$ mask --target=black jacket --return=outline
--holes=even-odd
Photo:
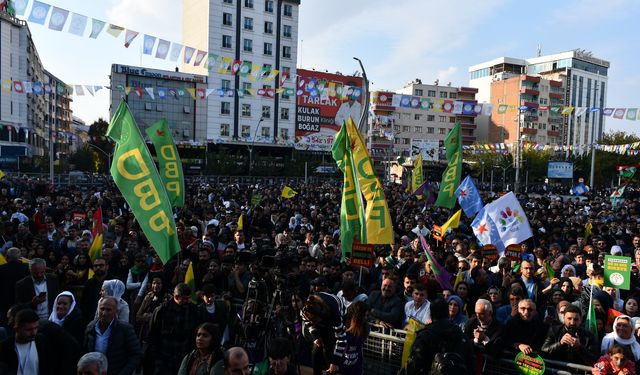
[[[4,286],[0,290],[0,322],[4,322],[6,319],[6,314],[8,310],[15,301],[15,288],[9,286],[16,285],[18,281],[29,275],[28,266],[20,262],[10,262],[0,266],[0,285]]]
[[[476,316],[466,322],[464,330],[465,335],[473,342],[474,347],[477,351],[495,356],[500,354],[504,348],[503,325],[495,319],[493,319],[490,325],[485,329],[485,334],[489,340],[486,344],[480,342],[476,343],[474,340],[474,330],[480,325]]]
[[[440,353],[444,345],[445,352],[454,352],[460,354],[466,361],[466,369],[468,374],[473,374],[475,358],[472,347],[471,341],[467,338],[456,324],[452,323],[447,319],[441,319],[433,322],[418,332],[412,348],[407,367],[407,373],[412,374],[425,374],[430,371],[435,354]]]
[[[515,351],[516,353],[521,350],[517,347],[521,344],[525,344],[531,346],[536,352],[540,349],[545,339],[546,327],[538,318],[537,316],[530,321],[523,321],[519,314],[507,322],[505,329],[505,343],[509,349]]]
[[[198,318],[199,322],[210,322],[217,325],[219,332],[222,338],[226,327],[228,328],[229,338],[225,344],[231,344],[235,342],[235,332],[236,322],[235,315],[231,310],[228,304],[223,300],[217,300],[214,302],[215,308],[215,313],[212,315],[208,312],[204,303],[197,306],[198,312]]]
[[[396,328],[401,328],[405,303],[395,294],[389,298],[383,300],[380,290],[371,292],[367,301],[368,304],[371,309],[370,317],[391,324]]]
[[[25,303],[30,304],[32,308],[35,310],[37,306],[31,305],[31,301],[35,295],[35,290],[32,277],[29,275],[19,280],[15,285],[15,303]],[[48,309],[50,314],[53,310],[53,304],[56,297],[59,293],[59,282],[57,276],[53,274],[46,274]]]
[[[108,375],[132,375],[141,361],[142,353],[138,338],[136,336],[133,328],[130,324],[126,324],[114,319],[109,338],[106,356],[108,361]],[[85,352],[90,352],[95,351],[96,337],[96,328],[97,320],[93,320],[86,328],[83,348]]]
[[[579,326],[571,336],[579,337],[580,345],[573,347],[560,343],[563,336],[569,332],[564,325],[549,327],[545,341],[542,347],[542,352],[551,359],[587,365],[593,365],[599,356],[599,346],[597,341],[593,334]]]

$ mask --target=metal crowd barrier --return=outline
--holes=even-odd
[[[372,324],[370,334],[364,345],[364,373],[378,375],[396,374],[401,367],[402,356],[406,334],[404,330],[388,329]],[[507,353],[500,357],[483,356],[480,361],[475,373],[503,375],[521,375],[520,371],[516,368],[514,363],[515,353]],[[587,375],[592,373],[592,367],[573,363],[544,359],[546,368],[545,374],[569,375],[570,374]]]

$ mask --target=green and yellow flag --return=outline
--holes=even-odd
[[[295,197],[298,193],[288,186],[284,186],[284,187],[281,194],[282,197],[285,198],[289,199]]]
[[[185,278],[184,282],[188,285],[191,290],[191,298],[192,302],[197,303],[197,299],[195,283],[195,276],[193,268],[193,262],[190,262],[186,272],[185,274]]]
[[[423,153],[419,152],[414,162],[412,174],[411,185],[411,193],[415,193],[418,188],[422,185],[424,181],[423,172],[423,161],[422,154]],[[417,199],[422,199],[419,195]]]
[[[155,149],[158,161],[160,177],[165,186],[168,197],[173,207],[183,207],[185,199],[185,187],[182,166],[175,144],[166,120],[164,119],[157,122],[147,129],[146,133],[153,144]]]
[[[456,203],[455,191],[460,183],[462,164],[462,153],[461,140],[460,123],[456,123],[454,127],[447,136],[444,142],[446,149],[447,167],[443,173],[439,193],[435,205],[452,209]]]
[[[358,183],[366,201],[365,224],[366,222],[366,236],[362,243],[373,244],[391,244],[393,240],[392,225],[383,187],[376,175],[373,165],[364,141],[353,120],[349,118],[346,123],[347,133],[353,159],[353,167],[356,172]]]
[[[116,146],[112,164],[110,169],[113,179],[132,211],[136,219],[151,245],[165,264],[169,259],[180,251],[172,209],[164,186],[156,169],[150,153],[134,120],[126,103],[122,101],[112,119],[106,134],[116,142]]]
[[[354,237],[360,242],[367,238],[366,231],[364,209],[364,205],[362,201],[362,195],[354,167],[352,154],[346,125],[343,125],[338,133],[337,133],[332,146],[332,155],[338,167],[344,174],[340,216],[340,237],[342,252],[342,257],[345,258],[347,252],[351,253]]]

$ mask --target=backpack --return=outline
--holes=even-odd
[[[466,374],[465,358],[460,354],[456,352],[447,352],[445,346],[447,341],[441,341],[440,346],[440,352],[435,354],[431,367],[430,374],[435,375],[451,375]]]

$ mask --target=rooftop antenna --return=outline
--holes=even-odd
[[[542,44],[539,43],[537,47],[537,57],[540,57],[542,53]]]

